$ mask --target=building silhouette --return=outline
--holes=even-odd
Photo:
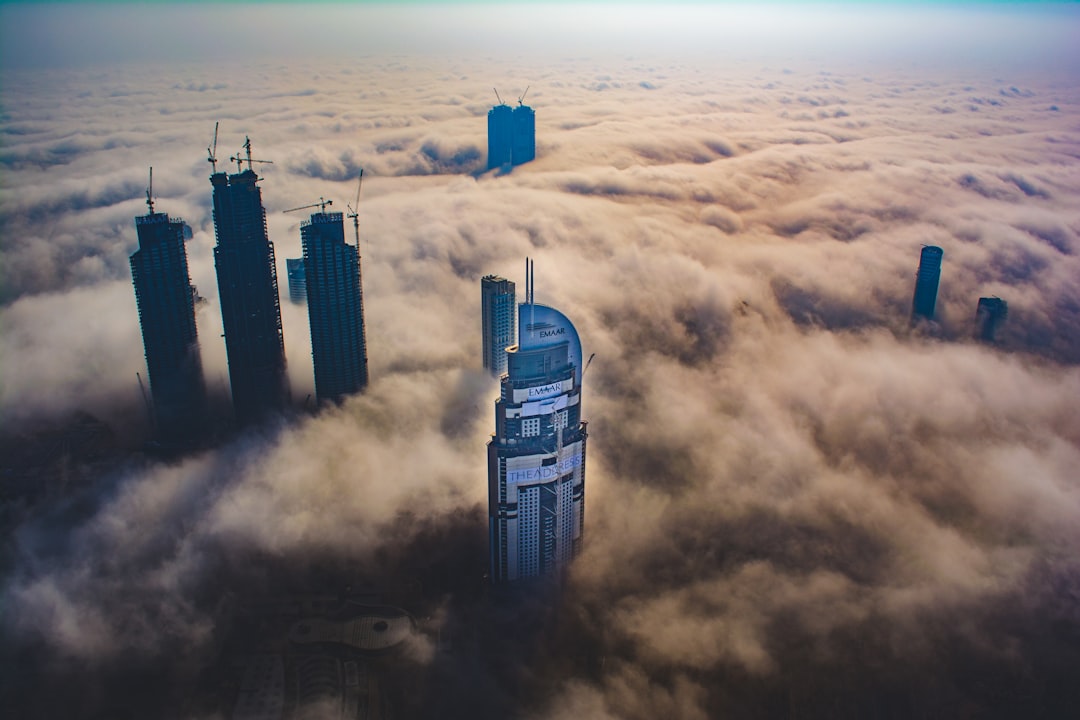
[[[942,248],[935,246],[923,246],[916,278],[912,307],[911,319],[913,323],[919,320],[932,321],[934,318],[943,252]]]
[[[169,218],[167,214],[153,212],[152,202],[148,198],[149,214],[134,218],[140,247],[129,257],[148,370],[154,420],[158,440],[169,445],[189,445],[197,441],[204,421],[206,396],[195,318],[195,290],[191,284],[184,240],[186,227],[182,220]]]
[[[304,259],[302,258],[286,258],[286,265],[290,301],[296,304],[304,304],[306,301],[307,290],[306,289],[306,279],[304,265]]]
[[[519,106],[513,109],[513,134],[511,158],[512,165],[519,165],[535,159],[535,112],[531,107],[523,105],[519,100]]]
[[[487,169],[491,169],[507,167],[511,165],[514,133],[514,118],[513,111],[509,105],[501,103],[488,110],[488,158]]]
[[[533,302],[531,266],[527,271],[526,302],[518,308],[519,343],[506,349],[508,370],[501,380],[499,398],[495,404],[495,431],[488,445],[489,528],[490,570],[493,583],[557,574],[582,549],[586,439],[586,423],[581,420],[581,344],[574,326],[559,310]]]
[[[1008,308],[1006,301],[997,297],[983,297],[978,300],[976,318],[976,337],[985,342],[994,342],[997,329],[1007,316]]]
[[[528,87],[518,100],[518,107],[513,108],[499,100],[499,104],[490,109],[488,115],[488,169],[507,168],[529,162],[535,158],[535,113],[532,108],[523,104],[523,100],[528,91]]]
[[[266,220],[257,176],[248,164],[248,169],[231,175],[215,171],[210,178],[213,188],[213,214],[217,243],[214,254],[229,369],[232,398],[237,421],[244,423],[287,408],[290,399],[283,339],[274,249],[267,235]]]
[[[496,377],[501,376],[507,369],[506,348],[516,342],[516,306],[514,282],[495,275],[489,275],[482,278],[481,283],[483,367]]]
[[[345,242],[342,212],[319,212],[311,215],[309,220],[300,223],[316,392],[318,401],[340,401],[347,395],[365,389],[368,381],[368,373],[363,310],[360,259],[358,248]]]

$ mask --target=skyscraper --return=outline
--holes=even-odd
[[[488,111],[488,170],[492,169],[510,166],[512,159],[512,150],[514,134],[514,113],[510,106],[501,102]]]
[[[934,319],[935,310],[943,252],[942,248],[935,246],[923,246],[921,253],[913,299],[911,319],[913,323],[920,319],[929,321]]]
[[[985,342],[994,342],[997,328],[1007,318],[1008,308],[1006,301],[997,297],[983,297],[978,300],[976,318],[976,337]]]
[[[301,231],[316,392],[319,401],[340,401],[347,395],[364,389],[368,381],[368,374],[363,311],[360,258],[358,248],[345,242],[342,212],[317,212],[301,224]]]
[[[194,289],[191,284],[184,240],[185,226],[182,220],[169,218],[167,214],[154,212],[148,191],[149,214],[134,218],[140,247],[129,257],[144,345],[158,440],[170,445],[189,445],[197,439],[203,423],[206,399],[194,310]]]
[[[305,304],[307,295],[304,258],[286,258],[287,277],[289,290],[289,300],[295,304]]]
[[[527,271],[526,303],[518,307],[519,343],[508,348],[508,373],[501,378],[500,397],[495,404],[496,428],[488,447],[490,573],[494,583],[559,573],[581,549],[584,512],[586,425],[581,419],[581,344],[574,326],[559,310],[533,302],[531,267]]]
[[[511,157],[513,165],[519,165],[535,159],[535,114],[532,108],[524,105],[519,100],[519,106],[513,109],[513,136]]]
[[[483,361],[483,367],[497,378],[507,371],[506,348],[516,342],[516,327],[515,323],[516,307],[514,282],[495,275],[488,275],[481,279]]]
[[[252,171],[250,161],[250,141],[245,143],[249,158],[248,169],[232,175],[215,171],[210,178],[213,188],[213,214],[217,242],[214,253],[234,409],[238,422],[247,422],[288,407],[289,397],[274,250],[268,238],[265,215],[257,175]]]

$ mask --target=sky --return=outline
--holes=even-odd
[[[418,612],[460,640],[452,653],[417,652],[418,716],[580,718],[1059,716],[1078,701],[1074,675],[1080,654],[1080,248],[1080,18],[1075,4],[618,4],[181,5],[0,4],[0,419],[7,487],[37,487],[33,502],[3,494],[0,594],[4,696],[27,717],[227,717],[192,700],[201,669],[215,665],[235,601],[329,583],[424,588]],[[227,370],[217,297],[206,150],[218,122],[220,158],[252,138],[262,189],[283,292],[285,258],[300,255],[299,216],[281,211],[327,197],[343,208],[365,169],[359,219],[371,386],[339,408],[249,430],[195,455],[169,461],[149,457],[136,373],[146,373],[128,261],[152,165],[157,209],[188,221],[191,278],[207,301],[196,314],[204,369],[212,394],[227,405]],[[593,362],[582,393],[589,434],[584,551],[536,621],[511,633],[486,592],[486,451],[498,385],[481,371],[479,277],[494,272],[519,282],[525,256],[536,259],[536,297],[572,319]],[[523,94],[537,113],[537,159],[504,175],[483,173],[492,87],[511,103]],[[297,403],[313,390],[306,309],[282,301],[286,357]],[[944,248],[936,323],[908,323],[920,247]],[[112,456],[32,450],[88,414],[105,425]],[[1010,312],[993,345],[973,339],[976,300],[987,295],[1006,299]]]

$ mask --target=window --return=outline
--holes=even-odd
[[[523,437],[530,437],[539,435],[540,429],[540,418],[536,417],[522,420],[521,427],[521,432]]]

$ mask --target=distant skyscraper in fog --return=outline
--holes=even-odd
[[[195,294],[190,280],[185,244],[185,226],[182,220],[169,218],[167,214],[154,212],[148,191],[149,214],[134,218],[140,247],[129,257],[144,345],[158,439],[167,444],[188,445],[199,436],[204,418],[206,399],[194,310]]]
[[[512,160],[512,149],[514,133],[513,116],[513,111],[510,106],[500,102],[488,111],[488,161],[487,166],[489,170],[509,166]]]
[[[921,253],[913,299],[911,318],[912,322],[919,320],[930,320],[934,319],[943,253],[942,248],[935,246],[923,246]]]
[[[501,378],[500,397],[495,404],[495,431],[488,445],[489,518],[490,573],[494,583],[559,573],[582,548],[586,439],[586,424],[581,418],[582,351],[579,337],[572,323],[559,310],[533,302],[531,270],[527,270],[526,302],[518,307],[519,342],[507,349],[508,373]]]
[[[302,258],[290,258],[286,259],[287,276],[290,301],[296,304],[304,304],[306,301],[307,290],[306,289],[306,279],[304,265],[304,259]]]
[[[535,113],[532,108],[523,104],[526,90],[519,99],[519,106],[513,109],[501,101],[488,112],[488,169],[503,168],[528,162],[535,158]]]
[[[210,178],[213,188],[213,214],[217,242],[214,253],[234,409],[238,422],[248,422],[269,413],[287,408],[290,399],[283,340],[274,249],[267,235],[266,220],[257,177],[249,164],[248,169],[233,175],[215,171]],[[250,140],[244,143],[250,160]]]
[[[368,371],[363,311],[360,260],[358,248],[345,242],[342,212],[319,212],[311,215],[309,220],[301,223],[301,233],[316,392],[319,401],[340,401],[347,395],[364,389],[368,381]]]
[[[535,114],[532,108],[519,103],[519,106],[513,109],[513,131],[512,164],[519,165],[535,159]]]
[[[984,342],[994,342],[997,329],[1007,316],[1008,310],[1006,301],[997,297],[983,297],[978,300],[976,319],[976,336]]]
[[[516,312],[515,283],[506,279],[495,275],[488,275],[481,279],[483,367],[497,378],[507,371],[506,348],[516,342],[516,329],[515,320]]]

